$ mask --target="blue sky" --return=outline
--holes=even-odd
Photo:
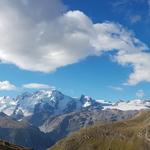
[[[82,94],[89,95],[97,99],[115,100],[122,99],[131,99],[137,97],[138,93],[142,93],[141,97],[150,98],[150,66],[148,61],[150,57],[149,51],[150,43],[149,45],[150,33],[149,27],[150,23],[150,8],[148,0],[112,0],[108,1],[100,0],[101,1],[93,0],[86,1],[84,0],[67,0],[61,1],[59,0],[53,1],[43,0],[42,6],[40,1],[31,0],[32,4],[27,0],[20,1],[16,0],[13,5],[10,0],[5,1],[1,0],[0,5],[1,10],[0,21],[0,32],[3,36],[0,39],[0,58],[1,62],[0,67],[0,96],[6,95],[15,96],[25,91],[44,89],[48,89],[52,86],[68,95],[78,97]],[[37,11],[34,9],[36,13],[35,15],[32,9],[37,7]],[[9,21],[13,19],[14,23],[11,22],[9,27]],[[44,8],[39,12],[38,7]],[[99,24],[97,28],[95,28],[95,24]],[[92,30],[92,34],[88,32]]]

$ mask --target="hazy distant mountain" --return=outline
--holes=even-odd
[[[114,104],[108,106],[104,106],[104,109],[117,109],[126,111],[129,110],[140,110],[149,109],[150,107],[150,100],[145,100],[137,99],[133,99],[135,100],[125,101],[119,101]]]

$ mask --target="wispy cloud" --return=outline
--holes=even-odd
[[[108,88],[118,91],[123,91],[123,88],[119,86],[108,86]]]
[[[130,0],[113,0],[109,2],[111,3],[110,4],[114,7],[117,8],[115,7],[120,7],[125,5],[130,2],[128,1]]]
[[[42,89],[45,90],[43,89],[47,90],[51,89],[55,89],[55,87],[53,86],[47,85],[49,84],[35,83],[30,83],[24,84],[20,86],[17,87],[17,86],[11,83],[12,82],[5,80],[7,81],[0,81],[0,91],[15,91],[13,90],[21,91],[24,89],[22,88],[30,90],[31,89],[37,89],[38,90]]]
[[[36,83],[28,83],[30,84],[25,84],[21,87],[28,89],[54,89],[54,87],[52,87],[46,84]]]
[[[129,17],[132,24],[136,23],[141,21],[142,19],[141,15],[132,15]]]

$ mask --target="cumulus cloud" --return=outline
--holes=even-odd
[[[0,91],[7,91],[16,90],[16,86],[11,83],[8,81],[0,81]]]
[[[53,89],[55,87],[52,87],[46,84],[34,83],[28,83],[30,84],[25,84],[24,83],[23,88],[32,89]]]
[[[65,6],[61,2],[60,0],[42,0],[0,0],[0,33],[1,34],[0,41],[0,59],[2,63],[14,64],[15,65],[22,69],[33,71],[48,72],[54,71],[59,68],[71,64],[76,63],[85,58],[89,56],[98,56],[105,52],[110,51],[116,51],[115,59],[118,63],[123,64],[131,64],[133,68],[133,73],[130,75],[128,83],[132,85],[144,80],[149,81],[150,78],[149,73],[145,68],[150,70],[149,66],[143,62],[142,57],[140,64],[128,58],[128,61],[121,60],[128,56],[130,57],[135,55],[138,53],[140,56],[149,57],[150,54],[143,52],[148,49],[146,45],[136,38],[134,34],[121,26],[121,25],[111,22],[106,22],[94,24],[90,18],[80,11],[67,11]],[[141,75],[141,70],[145,71],[145,75]]]
[[[150,82],[150,64],[149,62],[150,58],[150,54],[146,52],[140,52],[136,53],[120,53],[116,56],[116,60],[117,60],[119,64],[126,65],[131,65],[133,67],[133,71],[130,75],[128,81],[124,84],[131,85],[135,85],[140,82],[142,81],[146,81]]]

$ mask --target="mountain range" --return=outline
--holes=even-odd
[[[6,140],[12,143],[22,145],[26,147],[34,148],[36,150],[44,150],[49,147],[54,145],[57,141],[67,136],[71,133],[75,132],[81,129],[81,128],[85,128],[98,123],[110,123],[123,120],[128,119],[133,117],[141,111],[150,108],[150,101],[137,99],[126,102],[121,100],[115,103],[110,102],[101,100],[96,100],[88,96],[82,95],[78,98],[74,98],[66,95],[56,90],[42,90],[32,93],[26,92],[20,95],[15,98],[5,97],[0,97],[0,139]]]
[[[2,112],[8,115],[9,116],[17,116],[21,118],[23,117],[27,117],[33,115],[34,113],[45,112],[49,112],[50,114],[57,115],[66,113],[79,111],[86,108],[92,107],[96,107],[100,109],[109,109],[130,110],[134,110],[149,109],[150,107],[150,100],[146,100],[136,99],[130,101],[126,101],[120,100],[115,103],[109,102],[111,101],[95,100],[88,96],[81,95],[79,98],[75,98],[65,95],[59,91],[55,90],[42,90],[32,93],[26,92],[21,95],[20,95],[15,98],[11,98],[7,96],[1,97],[0,98],[0,112]]]

